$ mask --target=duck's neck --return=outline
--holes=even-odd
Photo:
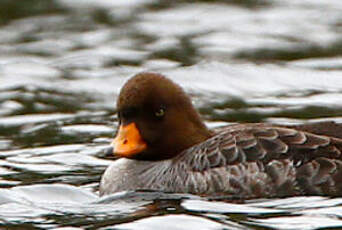
[[[188,125],[184,126],[186,127],[183,132],[183,139],[184,143],[182,144],[183,150],[184,150],[199,143],[206,141],[208,139],[213,136],[213,134],[206,126],[201,119],[198,113],[194,110],[190,120],[189,119],[187,123],[186,121],[184,122]]]

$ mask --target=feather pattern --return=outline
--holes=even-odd
[[[338,187],[337,182],[342,181],[342,161],[341,157],[342,145],[342,140],[337,138],[314,134],[298,130],[264,124],[244,124],[227,126],[212,138],[185,151],[173,160],[172,167],[179,168],[182,164],[182,169],[178,171],[179,178],[187,178],[183,187],[186,191],[176,189],[180,192],[188,192],[200,194],[230,194],[245,197],[286,196],[300,194],[318,194],[337,195],[342,194],[342,185]],[[174,192],[175,188],[168,188]]]

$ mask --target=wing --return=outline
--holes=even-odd
[[[324,193],[323,188],[329,182],[330,187],[341,181],[342,167],[341,157],[342,147],[342,139],[310,133],[289,128],[272,126],[265,124],[232,125],[220,130],[220,133],[205,142],[195,146],[182,154],[179,158],[181,167],[186,168],[189,173],[185,179],[187,186],[196,188],[190,188],[190,192],[200,193],[205,192],[228,192],[232,194],[242,194],[242,196],[259,197],[272,194],[277,196],[281,195],[302,194],[315,194]]]
[[[340,159],[342,152],[342,139],[315,134],[288,128],[278,127],[262,124],[245,124],[243,125],[235,125],[227,128],[217,135],[205,142],[195,146],[184,153],[182,157],[188,164],[192,171],[203,171],[217,167],[222,167],[241,163],[258,161],[266,164],[273,160],[289,159],[294,161],[294,165],[298,167],[316,158],[323,157],[335,159]]]

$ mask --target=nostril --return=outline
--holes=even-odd
[[[123,144],[128,144],[126,143],[128,142],[126,138],[123,142]]]

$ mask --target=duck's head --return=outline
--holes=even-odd
[[[141,160],[161,160],[171,158],[188,148],[207,139],[212,135],[200,118],[199,115],[192,105],[191,100],[182,89],[176,84],[162,75],[154,73],[140,73],[128,80],[122,88],[117,101],[117,109],[119,120],[119,127],[115,138],[112,144],[113,152],[115,156]]]

